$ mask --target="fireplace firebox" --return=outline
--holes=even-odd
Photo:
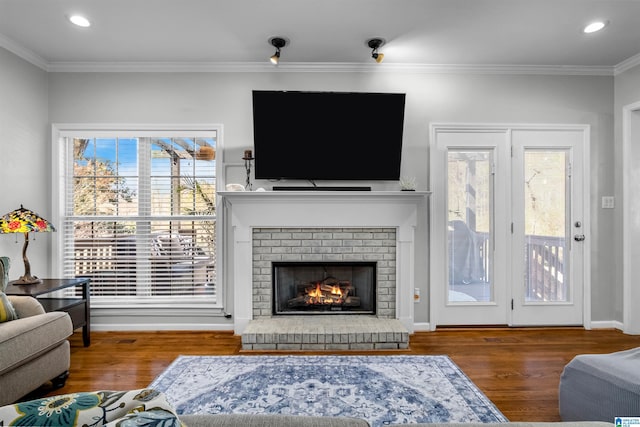
[[[376,306],[376,262],[273,262],[272,267],[273,299],[273,315],[308,314],[375,314]]]

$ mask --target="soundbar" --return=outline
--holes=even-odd
[[[367,186],[274,186],[272,191],[371,191],[371,187]]]

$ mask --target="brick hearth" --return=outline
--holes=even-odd
[[[402,323],[396,319],[384,319],[366,315],[309,315],[305,316],[290,316],[256,319],[249,323],[242,335],[242,350],[359,350],[392,349],[407,349],[409,342],[409,333]]]
[[[396,228],[333,228],[254,228],[252,233],[253,271],[253,319],[242,334],[242,350],[344,350],[399,349],[408,348],[408,330],[395,318],[396,292]],[[344,315],[329,315],[315,314],[300,316],[282,316],[272,317],[272,265],[273,261],[328,262],[351,261],[375,261],[377,286],[376,301],[376,316],[356,314]]]

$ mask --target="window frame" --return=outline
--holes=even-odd
[[[217,191],[224,186],[222,175],[223,155],[223,138],[222,125],[216,124],[172,125],[142,124],[135,125],[127,124],[57,124],[52,124],[52,220],[55,225],[63,222],[66,193],[66,175],[70,166],[67,162],[65,144],[66,139],[90,136],[98,138],[103,137],[156,137],[160,134],[164,137],[207,137],[216,134],[216,157],[215,161],[216,173],[215,181]],[[104,297],[92,299],[92,308],[147,308],[152,310],[160,308],[168,308],[178,311],[198,307],[219,315],[224,314],[226,294],[224,275],[223,247],[221,240],[221,232],[223,209],[216,209],[216,253],[217,294],[215,302],[206,298],[182,298],[178,301],[162,298],[143,299],[139,298],[112,298]],[[52,277],[62,277],[63,272],[64,236],[60,233],[53,233],[51,241]],[[182,215],[175,219],[185,219]]]

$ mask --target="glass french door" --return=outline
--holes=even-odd
[[[505,324],[507,320],[507,301],[506,284],[508,271],[504,267],[507,263],[506,237],[504,225],[508,217],[507,200],[508,154],[507,133],[503,131],[483,131],[479,132],[453,129],[443,129],[436,134],[436,148],[432,152],[432,221],[431,310],[439,325]]]
[[[512,132],[513,158],[513,203],[514,207],[513,226],[513,253],[518,261],[514,263],[512,279],[514,283],[512,325],[583,325],[584,246],[587,234],[583,210],[583,192],[584,180],[582,172],[583,136],[576,131],[528,131]]]
[[[554,325],[583,324],[583,242],[586,238],[582,208],[582,148],[584,137],[582,130],[490,129],[455,129],[437,129],[434,135],[435,145],[432,151],[432,259],[431,290],[434,325]]]

